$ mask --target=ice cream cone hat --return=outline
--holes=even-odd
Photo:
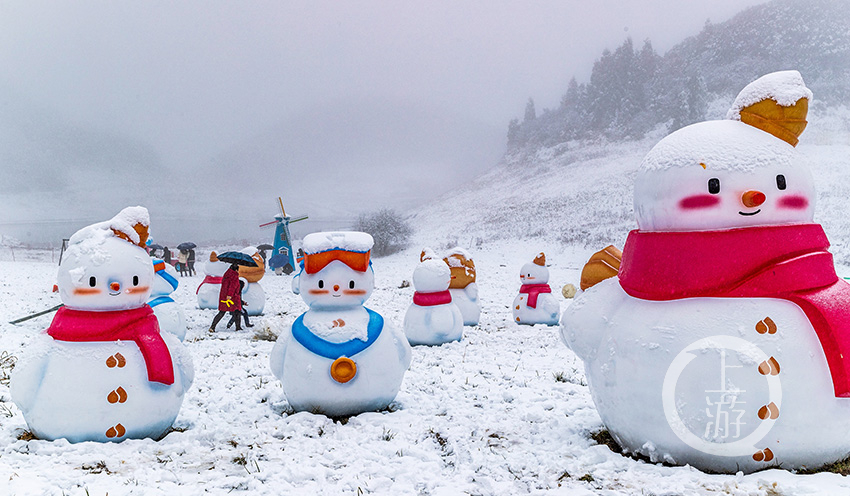
[[[798,139],[807,125],[806,117],[809,103],[812,97],[811,92],[805,85],[799,71],[782,71],[765,75],[749,84],[740,92],[727,116],[728,119],[737,120],[762,130],[794,146],[798,143]]]

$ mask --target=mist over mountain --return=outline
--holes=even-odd
[[[767,73],[789,69],[798,69],[815,95],[815,105],[833,105],[850,99],[850,9],[844,0],[777,0],[749,8],[720,24],[707,23],[700,33],[679,43],[662,56],[656,53],[649,39],[637,47],[630,38],[612,52],[606,49],[595,63],[589,82],[579,84],[574,78],[569,84],[558,108],[537,113],[533,101],[529,100],[523,120],[515,119],[509,124],[508,137],[509,154],[525,148],[530,150],[578,139],[637,139],[663,123],[669,131],[709,118],[721,118],[725,108],[712,106],[713,102],[730,99],[748,83]]]

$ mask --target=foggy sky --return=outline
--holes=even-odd
[[[528,98],[533,96],[538,110],[557,106],[571,76],[585,82],[603,48],[615,49],[628,36],[639,46],[648,37],[659,54],[701,29],[707,19],[720,23],[758,0],[658,1],[393,1],[132,1],[45,2],[26,0],[0,0],[0,86],[75,125],[117,133],[152,146],[166,168],[202,174],[271,129],[284,125],[303,164],[310,161],[311,148],[327,154],[335,143],[310,141],[322,123],[310,122],[311,116],[341,126],[333,108],[346,108],[347,149],[336,150],[337,156],[370,144],[357,141],[357,129],[375,124],[351,102],[388,106],[380,114],[397,113],[391,120],[425,135],[461,134],[451,126],[471,130],[464,139],[426,140],[419,149],[402,139],[381,146],[404,148],[383,179],[390,186],[375,191],[369,206],[380,206],[383,194],[412,195],[418,203],[451,188],[452,181],[427,179],[431,172],[462,181],[493,165],[502,152],[508,120],[521,116]],[[346,171],[344,188],[359,188],[357,174]],[[346,209],[345,205],[327,205],[327,216]],[[445,164],[432,172],[425,163]],[[372,171],[381,171],[382,164],[372,164]],[[364,163],[375,154],[362,153]],[[331,173],[336,161],[328,160]]]

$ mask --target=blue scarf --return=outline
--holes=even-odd
[[[335,360],[341,357],[351,357],[363,351],[375,342],[382,332],[384,320],[382,316],[366,307],[369,317],[369,321],[367,329],[367,340],[365,341],[356,338],[351,340],[339,343],[330,342],[312,333],[303,322],[304,314],[300,315],[292,324],[292,335],[295,340],[307,349],[315,354],[331,360]]]

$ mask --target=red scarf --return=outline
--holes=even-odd
[[[836,275],[831,254],[827,251],[829,243],[821,226],[816,224],[756,227],[719,231],[673,232],[643,232],[636,230],[630,233],[625,246],[618,280],[627,294],[637,298],[660,301],[694,297],[766,297],[784,299],[795,303],[803,310],[817,334],[828,362],[836,397],[850,397],[850,286]]]
[[[537,304],[538,297],[540,293],[551,293],[551,289],[548,284],[523,284],[519,290],[519,293],[529,294],[527,306],[531,308],[536,308]]]
[[[145,360],[149,381],[170,385],[174,383],[174,373],[169,349],[161,337],[157,319],[149,306],[145,305],[139,308],[129,310],[100,312],[69,309],[65,307],[59,309],[47,331],[50,336],[59,341],[84,342],[131,340],[137,344]]]
[[[198,294],[201,287],[205,284],[221,284],[222,280],[222,277],[216,276],[206,275],[206,276],[202,282],[201,282],[196,291],[196,294]]]
[[[419,292],[414,292],[413,303],[419,306],[433,306],[451,303],[452,299],[451,294],[449,290],[438,292],[431,292],[427,293]]]

